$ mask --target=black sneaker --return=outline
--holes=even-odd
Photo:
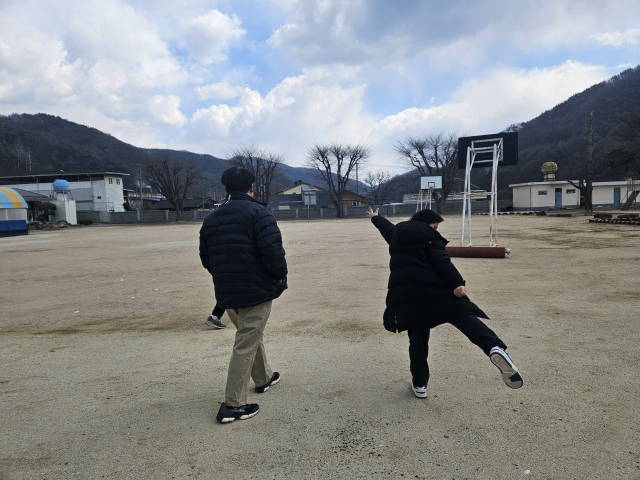
[[[273,385],[277,384],[280,380],[280,373],[278,372],[274,372],[270,381],[265,385],[256,387],[255,390],[258,393],[263,393],[267,391],[271,385]]]
[[[243,420],[248,419],[256,415],[259,410],[259,404],[248,404],[238,407],[228,407],[223,402],[215,419],[220,423],[228,423],[238,419]]]

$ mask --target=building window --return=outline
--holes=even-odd
[[[120,185],[120,180],[118,177],[116,180],[116,184],[119,185]]]
[[[547,195],[547,190],[540,190],[539,192],[538,190],[538,195]]]
[[[97,199],[101,199],[101,196],[97,196]]]
[[[113,184],[113,178],[109,177],[111,178],[108,178],[108,182],[109,184]]]
[[[352,206],[355,207],[361,206],[361,203],[359,202],[352,202]]]
[[[576,190],[574,189],[566,189],[566,194],[575,194]]]

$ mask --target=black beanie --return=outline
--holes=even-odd
[[[419,221],[426,224],[430,225],[434,223],[440,223],[444,221],[444,220],[440,215],[433,211],[429,209],[424,209],[414,214],[411,219],[415,221]]]

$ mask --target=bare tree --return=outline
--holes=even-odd
[[[283,163],[283,156],[266,150],[261,150],[253,146],[243,146],[235,148],[231,151],[231,155],[230,162],[236,166],[245,168],[252,172],[256,180],[254,184],[255,198],[263,202],[268,203],[271,193],[271,187],[273,183],[281,174],[280,167]]]
[[[152,157],[145,166],[144,176],[149,185],[165,197],[173,204],[176,209],[176,221],[180,220],[182,216],[182,207],[190,188],[201,174],[195,162],[193,161],[171,158],[164,154],[157,154]]]
[[[401,162],[411,170],[417,169],[421,176],[442,176],[442,190],[434,192],[433,196],[436,203],[437,213],[443,213],[445,200],[450,194],[457,169],[458,153],[458,140],[457,133],[438,133],[436,134],[428,134],[418,137],[407,137],[396,144],[395,150]]]
[[[390,196],[394,194],[395,186],[394,177],[387,171],[378,170],[375,172],[368,172],[364,180],[367,198],[371,201],[373,205],[382,205],[385,199],[390,199]]]
[[[310,148],[307,154],[306,163],[306,167],[315,169],[326,184],[337,212],[337,217],[342,218],[344,213],[342,207],[350,177],[356,167],[365,165],[367,160],[372,155],[370,147],[359,144],[354,145],[334,143],[330,145],[322,145],[316,144]]]
[[[595,146],[595,142],[593,136],[594,129],[593,112],[592,110],[587,118],[584,126],[585,132],[583,139],[586,143],[587,150],[585,156],[577,155],[585,160],[585,167],[586,172],[577,184],[571,180],[569,183],[578,189],[585,200],[585,213],[590,213],[593,211],[592,198],[594,171],[595,169],[602,159],[594,162],[593,153]]]

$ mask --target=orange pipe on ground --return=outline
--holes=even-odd
[[[506,254],[505,247],[471,246],[466,247],[445,247],[451,257],[485,258],[505,258]]]

